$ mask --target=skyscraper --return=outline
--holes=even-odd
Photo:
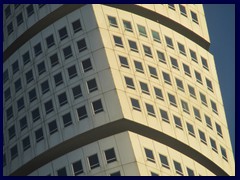
[[[210,43],[204,12],[202,5],[154,4],[125,4],[64,5],[30,4],[26,5],[14,4],[4,6],[4,63],[3,67],[4,123],[3,171],[5,175],[135,175],[235,175],[235,166],[222,99],[213,57],[208,50]]]

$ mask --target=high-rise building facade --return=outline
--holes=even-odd
[[[4,123],[3,168],[4,175],[60,176],[87,175],[125,176],[138,175],[144,176],[167,175],[173,176],[178,175],[235,175],[235,165],[214,59],[209,50],[210,41],[204,13],[203,6],[198,4],[95,4],[73,4],[69,5],[47,4],[4,4],[3,26],[4,30],[3,95],[4,99],[3,106]]]

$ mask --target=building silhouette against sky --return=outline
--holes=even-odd
[[[209,52],[210,41],[202,5],[157,4],[145,5],[141,4],[135,5],[131,4],[125,5],[110,4],[78,5],[16,4],[5,5],[3,21],[4,29],[4,63],[3,68],[4,120],[3,175],[63,176],[82,175],[120,176],[191,175],[235,175],[235,165],[222,99],[213,56]]]

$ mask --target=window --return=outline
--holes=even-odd
[[[121,37],[117,36],[113,36],[114,40],[116,46],[121,47],[123,47],[123,43]]]
[[[40,9],[44,6],[46,5],[44,4],[38,4],[39,9]]]
[[[27,52],[22,55],[23,63],[25,66],[29,61],[30,63],[30,55],[28,50]]]
[[[17,81],[16,80],[14,84],[15,86],[15,93],[17,93],[21,88],[22,90],[22,85],[20,77]]]
[[[11,160],[14,160],[18,155],[18,151],[17,144],[10,149],[11,156]]]
[[[58,29],[59,36],[61,41],[67,38],[68,36],[67,30],[66,27],[61,28],[59,31]]]
[[[138,100],[133,98],[131,98],[132,109],[133,108],[135,110],[141,111],[140,105]]]
[[[179,7],[181,15],[185,16],[186,18],[187,16],[187,14],[185,6],[184,6],[180,4],[179,3]]]
[[[54,36],[52,35],[48,36],[46,39],[47,47],[49,48],[55,45],[54,38]]]
[[[168,123],[170,123],[167,111],[160,109],[160,112],[162,120]]]
[[[120,171],[116,171],[118,172],[111,173],[110,176],[121,176],[121,175]]]
[[[175,77],[177,87],[178,89],[184,92],[184,88],[183,83],[180,79],[176,78]]]
[[[172,48],[170,49],[174,49],[174,47],[172,39],[169,37],[165,36],[166,44],[167,42],[167,47]]]
[[[34,50],[35,56],[36,57],[42,53],[42,50],[41,43],[38,43],[38,44],[34,46]]]
[[[25,151],[31,147],[30,140],[29,136],[28,136],[22,140],[23,151]]]
[[[141,36],[147,37],[147,35],[145,27],[141,25],[137,25],[139,33]]]
[[[159,154],[160,162],[161,160],[161,165],[165,168],[170,169],[167,157],[165,155]]]
[[[173,68],[179,70],[179,68],[178,64],[177,59],[174,58],[170,56],[171,63]]]
[[[174,95],[168,93],[168,97],[169,99],[170,105],[172,105],[176,107],[177,107],[177,105],[176,100]]]
[[[118,28],[118,25],[115,17],[111,16],[108,16],[108,18],[110,26]]]
[[[154,91],[157,99],[164,100],[162,92],[162,90],[158,88],[154,87]]]
[[[199,91],[200,95],[201,103],[207,107],[208,106],[207,103],[206,96],[200,92]]]
[[[190,96],[196,99],[196,96],[194,87],[193,87],[189,85],[188,84],[188,88]]]
[[[83,173],[83,168],[81,160],[79,160],[75,162],[72,164],[73,172],[74,170],[74,175],[76,176]]]
[[[48,122],[49,134],[51,135],[58,131],[58,129],[57,125],[56,120],[51,121],[49,124]]]
[[[224,160],[228,161],[226,150],[226,149],[221,146],[220,146],[222,157]]]
[[[137,61],[134,60],[134,62],[135,68],[137,72],[144,73],[144,70],[141,62]]]
[[[195,172],[191,169],[187,167],[187,170],[188,176],[195,176],[194,173]]]
[[[123,21],[124,27],[126,31],[133,32],[131,22],[124,20]]]
[[[151,77],[156,78],[154,79],[158,79],[158,76],[156,68],[152,67],[153,66],[148,66],[149,72]]]
[[[105,151],[103,152],[105,152],[105,156],[107,161],[107,163],[111,163],[112,162],[117,161],[117,159],[115,153],[114,148],[110,148],[112,149],[109,149]]]
[[[62,168],[57,170],[57,175],[60,176],[67,176],[67,172],[65,167]]]
[[[32,70],[30,70],[24,75],[26,76],[26,80],[27,84],[29,83],[34,79],[33,76]]]
[[[198,23],[198,18],[196,13],[192,11],[191,12],[192,21],[196,23],[197,25]]]
[[[50,56],[51,68],[52,66],[52,68],[58,64],[59,64],[59,60],[58,55],[56,52],[54,55]]]
[[[91,170],[92,169],[99,167],[100,167],[99,158],[98,160],[98,155],[96,154],[89,156],[88,159]]]
[[[42,84],[41,82],[41,86],[42,94],[43,94],[47,93],[49,90],[49,84],[47,79],[46,82],[45,80]]]
[[[197,63],[198,63],[196,52],[190,49],[190,53],[192,61],[193,61]]]
[[[125,82],[127,86],[127,88],[134,89],[135,89],[134,83],[132,78],[127,77],[123,77],[125,78]]]
[[[20,26],[23,22],[23,16],[21,12],[19,15],[18,14],[16,18],[17,22],[17,26]]]
[[[24,98],[22,97],[17,101],[18,111],[22,110],[25,106],[24,102]]]
[[[178,42],[178,47],[180,54],[181,54],[185,56],[186,56],[186,53],[184,45]]]
[[[129,40],[128,39],[130,50],[138,53],[138,48],[136,42]]]
[[[171,81],[170,76],[168,73],[162,72],[164,80],[164,82],[170,85],[171,85]]]
[[[205,133],[200,130],[199,131],[199,135],[201,142],[207,145],[206,136],[205,138]]]
[[[185,112],[189,114],[189,112],[188,103],[185,101],[181,100],[182,107],[184,112]]]
[[[37,143],[44,139],[43,132],[42,128],[39,128],[39,129],[35,131],[35,135],[36,141]]]
[[[80,107],[77,109],[77,112],[79,120],[82,120],[88,117],[87,110],[86,112],[86,107],[84,106]]]
[[[188,133],[194,137],[195,137],[195,132],[193,126],[192,124],[191,126],[191,124],[187,122],[187,125]]]
[[[151,176],[159,176],[157,173],[151,172]]]
[[[11,93],[10,88],[6,89],[4,92],[5,102],[9,100],[11,97]]]
[[[28,127],[27,120],[25,116],[19,120],[20,128],[22,132],[25,128],[27,128]]]
[[[195,71],[195,73],[196,79],[198,83],[202,84],[202,80],[201,75],[199,72]]]
[[[78,85],[72,88],[72,92],[74,97],[74,99],[76,99],[82,96],[82,92],[81,87],[82,86]]]
[[[87,80],[87,84],[89,93],[93,92],[98,90],[97,84],[95,79],[92,79],[88,81]]]
[[[210,136],[210,142],[213,152],[214,150],[217,154],[218,152],[216,142],[217,141],[213,140]]]
[[[72,26],[74,33],[76,33],[82,30],[82,28],[80,20],[79,19],[77,20],[73,22],[72,21]]]
[[[74,77],[78,76],[77,71],[75,65],[74,65],[70,67],[69,66],[68,71],[69,79],[73,79]]]
[[[66,127],[72,124],[73,123],[72,120],[71,115],[72,114],[68,113],[62,116],[63,120],[64,127]]]
[[[208,90],[212,91],[213,93],[213,89],[212,82],[208,79],[206,78],[206,82]]]
[[[157,51],[157,53],[159,61],[165,64],[166,64],[166,61],[165,56],[163,52]]]
[[[158,32],[153,30],[151,30],[152,36],[154,41],[155,41],[159,43],[161,43],[161,40]]]
[[[7,26],[8,35],[10,35],[13,31],[13,25],[11,21]]]
[[[79,53],[82,52],[87,49],[87,47],[85,39],[82,39],[78,41],[77,44],[79,52]]]
[[[11,105],[6,111],[7,119],[8,120],[12,118],[13,116],[13,110]]]
[[[18,60],[16,60],[12,65],[12,71],[14,75],[18,70],[19,72],[19,67]]]
[[[149,94],[147,95],[151,94],[149,92],[148,85],[146,83],[140,82],[139,81],[140,85],[141,88],[142,92],[142,93]]]
[[[207,60],[205,58],[201,57],[203,69],[204,68],[207,70],[209,70]]]
[[[147,156],[147,160],[151,162],[155,163],[155,160],[152,150],[145,148],[144,147],[146,158]]]
[[[191,74],[189,66],[185,64],[183,64],[183,68],[185,73],[187,76],[191,77]]]
[[[194,107],[193,108],[194,114],[196,119],[200,121],[201,121],[201,115],[199,109],[198,109]]]
[[[217,133],[220,137],[223,137],[221,126],[217,123],[215,123],[216,127]]]
[[[92,67],[92,66],[90,58],[86,59],[82,61],[82,65],[84,72],[85,73],[93,68]]]
[[[119,56],[119,59],[122,67],[129,68],[129,66],[127,58],[122,56]]]
[[[212,123],[210,117],[205,114],[205,119],[207,127],[210,127],[208,128],[212,129]]]
[[[16,136],[15,126],[13,124],[8,130],[9,140],[10,140]]]
[[[38,71],[39,76],[45,72],[46,72],[46,69],[44,61],[43,61],[37,65]]]
[[[28,94],[29,96],[29,101],[30,103],[37,99],[37,96],[35,88],[33,89],[31,91],[30,90]]]
[[[175,5],[173,4],[168,4],[168,7],[173,10],[175,10]]]
[[[149,115],[155,117],[156,117],[153,105],[151,105],[147,103],[145,103],[148,114]]]
[[[63,106],[68,103],[67,96],[65,92],[63,93],[59,95],[58,94],[58,99],[60,106]]]
[[[58,86],[63,83],[62,75],[61,72],[57,74],[54,76],[55,85]]]
[[[174,115],[173,116],[175,124],[176,127],[182,130],[183,129],[182,125],[181,120],[180,118]]]
[[[5,14],[6,20],[11,14],[11,9],[9,4],[5,9]]]
[[[28,17],[30,17],[33,13],[34,15],[34,9],[32,4],[30,5],[26,8]]]
[[[174,160],[173,159],[175,169],[177,174],[181,175],[182,177],[183,175],[183,173],[182,168],[180,163]]]
[[[72,51],[71,46],[66,46],[68,47],[63,48],[63,52],[65,60],[66,60],[71,57],[73,56],[73,55]]]
[[[143,49],[144,49],[145,56],[151,57],[152,59],[152,55],[151,48],[145,45],[143,45]]]
[[[34,109],[31,113],[32,114],[32,118],[33,122],[35,122],[40,119],[40,113],[38,108]]]
[[[92,103],[93,109],[95,114],[99,113],[103,111],[104,111],[101,100],[100,98],[99,100],[97,100],[93,102]]]
[[[5,70],[3,74],[3,80],[5,84],[9,79],[9,77],[8,70]]]

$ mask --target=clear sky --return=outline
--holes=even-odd
[[[214,55],[215,62],[218,74],[218,77],[220,84],[222,95],[226,116],[227,118],[234,155],[235,157],[235,4],[205,4],[204,9],[211,42],[210,48],[210,52]]]

